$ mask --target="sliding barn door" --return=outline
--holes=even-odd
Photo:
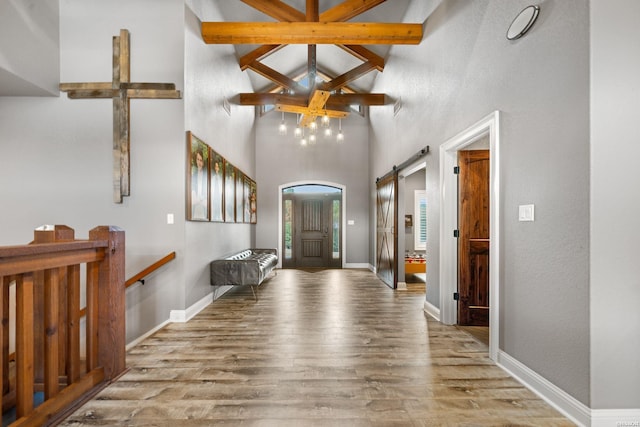
[[[397,211],[397,174],[394,173],[387,177],[380,179],[377,183],[377,198],[376,202],[377,218],[376,261],[376,271],[379,278],[385,283],[393,289],[397,288]]]

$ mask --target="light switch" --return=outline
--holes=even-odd
[[[174,224],[174,215],[172,213],[168,213],[170,214],[167,214],[167,224]]]
[[[519,208],[519,221],[534,221],[534,207],[533,203],[528,205],[520,205]]]

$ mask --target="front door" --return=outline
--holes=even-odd
[[[397,191],[398,183],[397,174],[393,173],[387,177],[380,179],[377,183],[376,212],[377,212],[376,255],[376,272],[378,277],[385,283],[393,289],[397,289],[397,262],[396,258],[397,248]]]
[[[305,194],[289,193],[283,195],[284,252],[283,263],[283,268],[341,268],[342,264],[341,243],[341,212],[342,192],[328,194],[320,193]]]
[[[458,281],[459,300],[458,305],[458,324],[466,326],[489,326],[489,264],[490,232],[489,228],[490,220],[489,214],[490,198],[489,183],[490,173],[490,154],[489,150],[458,151],[459,181],[459,209],[458,226],[459,230],[458,249],[458,264],[459,268]]]

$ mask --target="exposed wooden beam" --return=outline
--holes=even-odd
[[[376,70],[381,72],[384,70],[385,62],[384,58],[381,57],[363,46],[359,45],[338,45],[338,47],[351,54],[362,61],[371,63],[374,66]]]
[[[308,108],[311,112],[315,112],[320,111],[323,109],[326,102],[330,95],[330,91],[316,90],[313,94],[309,102]]]
[[[275,108],[276,111],[281,112],[293,113],[302,115],[309,114],[308,108],[288,105],[276,105]],[[328,116],[332,118],[343,118],[347,117],[349,113],[345,111],[326,110]],[[325,111],[323,109],[322,113],[323,115]],[[318,114],[314,115],[317,117]]]
[[[387,0],[345,0],[345,1],[335,6],[320,14],[319,21],[324,22],[342,22],[346,21],[386,1]]]
[[[279,21],[287,22],[304,21],[305,19],[305,14],[283,2],[279,0],[241,0],[246,4],[263,13]]]
[[[349,94],[332,94],[327,101],[326,106],[327,109],[339,109],[340,106],[360,105],[367,106],[377,106],[386,105],[388,101],[386,94],[380,93],[371,93],[367,94],[359,93],[351,93]]]
[[[256,106],[261,105],[269,105],[284,104],[302,107],[307,107],[308,103],[308,97],[305,95],[289,95],[274,93],[239,93],[239,104],[247,106],[252,105]]]
[[[308,101],[306,95],[290,95],[274,93],[239,93],[239,104],[247,106],[270,105],[285,104],[300,107],[307,107]],[[380,93],[367,94],[359,93],[350,93],[346,94],[343,93],[339,94],[331,94],[328,98],[325,105],[327,109],[341,110],[341,107],[353,105],[375,106],[386,105],[388,101],[386,94]]]
[[[339,89],[344,86],[368,73],[376,68],[370,63],[366,62],[341,75],[326,83],[322,85],[322,89],[332,91]]]
[[[371,23],[325,22],[203,22],[201,26],[201,32],[204,41],[209,44],[341,44],[345,45],[392,44],[420,44],[423,35],[422,24]]]
[[[286,45],[263,45],[244,55],[239,59],[239,64],[242,71],[245,71],[251,63],[261,60],[285,46]]]
[[[308,22],[318,22],[319,20],[319,0],[306,0],[306,19],[304,19]]]
[[[248,65],[247,69],[248,68],[268,79],[279,85],[296,92],[306,92],[307,89],[294,80],[259,62],[256,61]]]

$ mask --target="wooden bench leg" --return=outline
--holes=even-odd
[[[252,291],[252,292],[254,296],[255,301],[257,301],[258,300],[257,295],[255,288],[256,287],[252,285],[250,286]]]

